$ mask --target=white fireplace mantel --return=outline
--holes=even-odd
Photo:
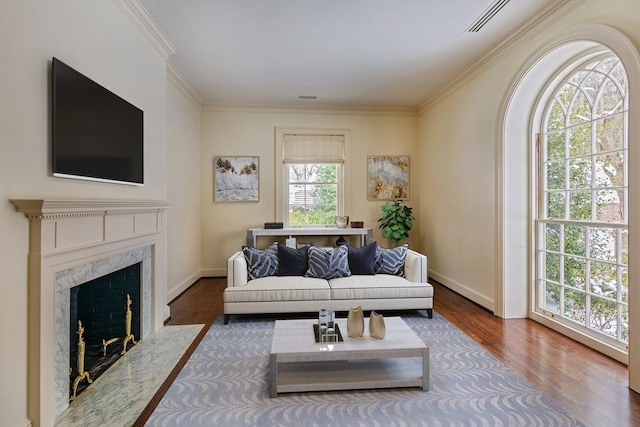
[[[35,426],[55,425],[55,418],[63,409],[59,396],[69,384],[60,385],[60,364],[55,361],[59,336],[56,332],[65,321],[56,307],[61,305],[60,292],[56,292],[59,273],[123,255],[134,253],[144,248],[150,251],[150,300],[145,309],[149,334],[158,330],[169,315],[167,300],[166,212],[172,204],[163,201],[43,199],[12,199],[12,203],[17,211],[23,213],[29,220],[29,295],[28,306],[29,336],[28,340],[29,356],[28,412],[31,420]]]

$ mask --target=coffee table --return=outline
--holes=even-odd
[[[400,317],[385,317],[386,335],[382,340],[372,339],[368,334],[368,318],[365,318],[365,335],[360,338],[351,338],[347,336],[346,319],[336,319],[345,341],[336,343],[315,343],[313,325],[317,319],[283,320],[276,320],[270,357],[270,397],[275,398],[278,393],[408,387],[421,387],[423,391],[429,391],[429,348]]]

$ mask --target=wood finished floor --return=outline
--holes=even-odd
[[[516,371],[565,409],[568,414],[590,427],[611,427],[640,426],[640,394],[628,389],[628,370],[626,366],[531,320],[525,319],[500,319],[481,307],[441,285],[434,283],[434,309],[504,363]],[[134,425],[142,427],[158,404],[212,323],[223,311],[222,294],[226,284],[226,277],[201,279],[171,303],[171,319],[167,325],[197,324],[202,323],[206,326]]]

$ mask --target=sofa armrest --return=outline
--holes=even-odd
[[[248,282],[248,275],[247,264],[246,259],[242,251],[238,251],[229,258],[227,262],[227,287],[238,286],[245,286]]]
[[[419,282],[426,283],[428,282],[427,269],[427,263],[428,261],[426,256],[410,249],[409,249],[405,260],[404,269],[404,277],[411,282]]]

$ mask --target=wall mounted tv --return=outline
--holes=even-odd
[[[53,175],[57,177],[71,178],[136,185],[143,185],[143,111],[113,93],[56,58],[52,58],[52,157]]]

